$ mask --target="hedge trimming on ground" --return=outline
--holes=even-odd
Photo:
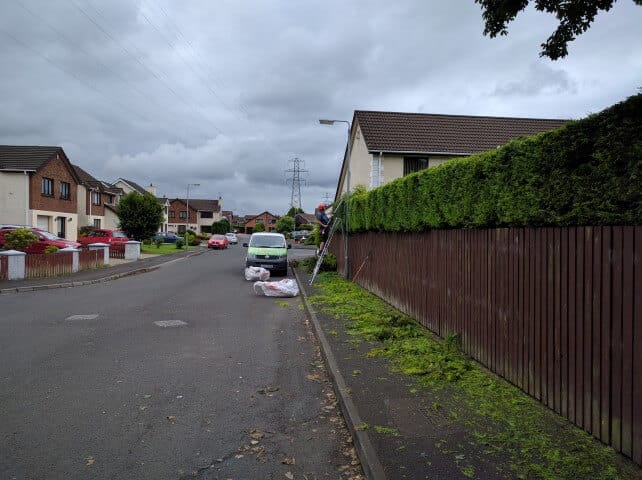
[[[440,166],[412,174],[365,193],[354,193],[350,199],[350,228],[351,232],[366,231],[410,232],[448,228],[479,228],[533,226],[612,225],[642,224],[642,94],[638,94],[601,112],[580,120],[570,122],[560,129],[515,140],[496,150],[450,161]]]

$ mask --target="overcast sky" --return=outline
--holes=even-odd
[[[555,17],[529,9],[509,25],[509,36],[495,39],[484,37],[480,7],[471,0],[327,0],[322,2],[269,0],[3,0],[0,21],[0,112],[0,145],[62,145],[70,160],[99,179],[111,182],[120,177],[157,187],[157,195],[185,198],[188,183],[201,184],[190,188],[190,198],[222,198],[223,208],[241,215],[269,211],[282,216],[290,205],[293,158],[300,158],[302,207],[308,212],[334,193],[347,136],[347,125],[319,126],[318,118],[352,120],[354,109],[430,113],[559,118],[582,118],[637,93],[642,85],[642,8],[629,0],[619,0],[610,12],[600,14],[590,30],[569,45],[569,57],[555,62],[539,57],[540,46],[556,27]]]

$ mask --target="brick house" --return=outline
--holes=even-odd
[[[168,216],[168,230],[184,234],[186,227],[197,233],[211,233],[212,224],[221,220],[224,218],[221,212],[221,208],[220,199],[216,200],[200,199],[189,199],[189,219],[187,213],[187,199],[176,198],[169,201]]]
[[[351,189],[358,184],[372,189],[414,172],[439,165],[450,159],[467,156],[497,148],[519,137],[556,129],[564,125],[569,120],[432,114],[367,111],[356,110],[354,114],[349,133],[349,146],[346,150],[335,196],[335,201],[347,190],[345,185],[347,158],[349,154]]]
[[[0,146],[0,223],[10,223],[32,225],[51,232],[63,238],[75,240],[78,227],[78,187],[81,181],[62,148],[55,146]]]
[[[98,228],[116,229],[119,225],[119,219],[116,212],[116,206],[119,198],[122,196],[123,190],[108,183],[100,181],[95,178],[83,169],[77,165],[73,166],[80,180],[78,188],[78,221],[80,227],[87,226]]]
[[[251,234],[255,230],[256,224],[260,223],[264,225],[266,232],[271,232],[275,230],[276,224],[280,217],[274,215],[267,211],[265,211],[260,214],[252,216],[245,216],[245,222],[244,227],[245,233]]]

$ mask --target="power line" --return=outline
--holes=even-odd
[[[72,71],[65,68],[60,65],[41,52],[36,49],[22,40],[16,37],[12,33],[0,28],[0,31],[15,41],[15,42],[39,56],[56,68],[60,70],[64,73],[72,77],[88,88],[101,95],[143,120],[152,122],[152,120],[146,116],[132,110],[125,104],[111,98],[104,92],[84,80]]]
[[[68,0],[76,9],[82,13],[90,22],[111,40],[118,45],[129,57],[133,59],[147,71],[156,79],[163,84],[163,86],[188,108],[194,111],[193,107],[183,98],[164,80],[155,72],[142,62],[139,58],[134,55],[118,40],[104,28],[88,13],[73,0]],[[207,118],[199,108],[196,112],[200,114],[217,132],[223,134],[222,130]],[[92,5],[95,12],[105,20],[104,16]]]

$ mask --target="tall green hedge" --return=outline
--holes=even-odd
[[[486,228],[512,226],[642,224],[642,94],[638,94],[599,113],[577,121],[571,121],[560,129],[515,140],[499,149],[456,160],[397,179],[377,189],[352,195],[350,199],[350,230],[354,232],[370,230],[396,232],[413,232],[440,228]]]

